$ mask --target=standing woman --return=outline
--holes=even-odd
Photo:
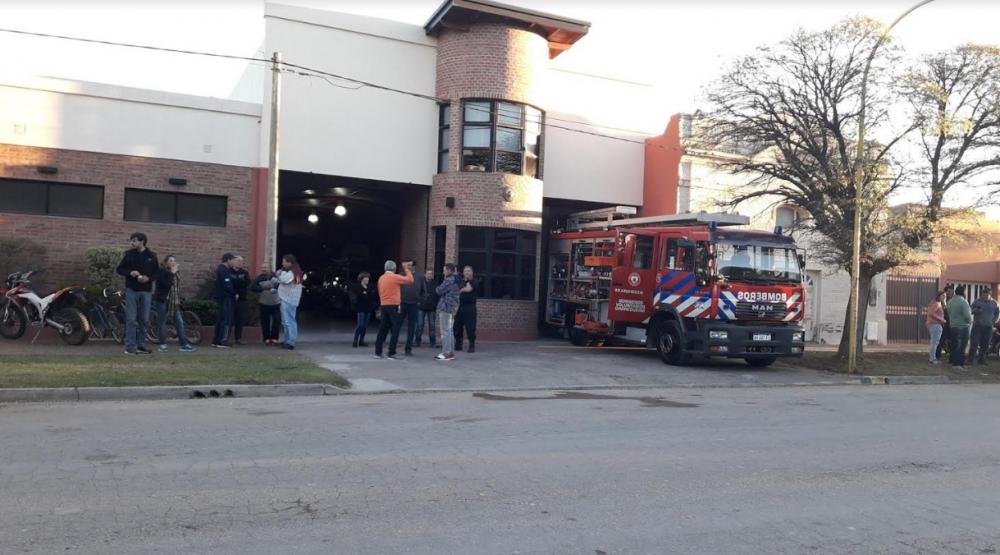
[[[158,335],[159,349],[162,353],[168,350],[166,339],[166,326],[167,318],[173,318],[174,320],[181,352],[192,352],[196,350],[189,342],[185,333],[182,314],[179,308],[178,292],[180,285],[180,278],[176,258],[172,255],[168,255],[163,260],[155,277],[155,290],[154,297],[158,320]]]
[[[946,320],[943,306],[946,298],[945,292],[942,291],[926,306],[926,319],[925,323],[930,334],[929,361],[933,364],[939,364],[938,351],[938,347],[942,338],[943,331]]]
[[[251,290],[258,293],[259,310],[262,340],[267,345],[277,345],[281,326],[280,311],[281,302],[278,293],[278,285],[274,282],[275,274],[265,262],[261,267],[261,272],[254,280],[250,287]]]
[[[370,274],[367,272],[363,272],[358,275],[358,280],[352,287],[352,300],[354,304],[354,310],[356,314],[356,327],[352,347],[366,347],[365,337],[372,313],[377,309],[379,300],[377,289],[370,284]]]
[[[285,335],[283,347],[290,350],[294,350],[297,338],[296,310],[300,300],[302,291],[303,273],[294,255],[287,254],[282,257],[282,266],[277,271],[275,277],[278,283],[278,294],[281,304],[281,314],[282,326]]]

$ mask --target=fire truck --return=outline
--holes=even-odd
[[[546,322],[578,345],[620,344],[655,348],[664,363],[681,366],[694,358],[741,358],[754,367],[766,367],[780,357],[801,357],[804,351],[804,332],[801,324],[806,310],[802,280],[803,253],[797,249],[793,239],[776,227],[773,233],[734,228],[750,223],[744,215],[721,213],[699,213],[630,219],[636,209],[626,206],[575,213],[554,230],[549,244]]]

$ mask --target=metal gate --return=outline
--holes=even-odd
[[[889,343],[919,343],[929,341],[929,335],[925,325],[925,307],[934,297],[939,290],[938,276],[889,274],[886,283],[886,297],[887,339]]]

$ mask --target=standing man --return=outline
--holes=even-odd
[[[232,278],[232,272],[234,255],[227,252],[222,257],[221,261],[216,270],[216,276],[213,295],[217,303],[218,309],[213,342],[212,346],[218,348],[230,348],[226,342],[233,319],[236,293]]]
[[[381,320],[375,346],[375,358],[383,359],[382,351],[386,336],[390,334],[390,343],[388,351],[388,359],[397,360],[395,355],[398,343],[398,338],[402,316],[400,311],[401,297],[400,286],[412,283],[414,279],[408,262],[403,263],[404,275],[400,276],[396,272],[396,262],[389,260],[385,262],[383,275],[378,279],[378,288],[381,305],[380,310]]]
[[[247,322],[248,312],[248,290],[251,281],[251,277],[247,270],[242,267],[244,260],[243,256],[236,255],[232,262],[232,280],[236,295],[234,310],[234,319],[232,324],[234,341],[236,345],[243,345],[242,336],[243,328]]]
[[[972,314],[970,306],[964,296],[965,292],[964,286],[958,286],[955,290],[955,295],[948,303],[946,310],[950,327],[951,349],[951,366],[964,371],[966,351],[968,346],[972,321]]]
[[[147,248],[147,236],[142,233],[133,233],[129,239],[131,249],[126,251],[117,269],[118,274],[125,277],[126,323],[125,354],[149,354],[152,352],[145,347],[152,296],[153,280],[159,269],[159,265],[155,253]]]
[[[940,360],[943,353],[946,347],[950,355],[951,349],[951,344],[950,327],[948,311],[945,309],[944,313],[945,319],[942,329],[942,335],[935,353],[935,359]],[[947,307],[948,302],[954,297],[954,285],[947,285],[944,290],[945,297],[943,303],[943,307]]]
[[[986,364],[985,358],[988,352],[994,326],[1000,318],[1000,306],[991,298],[989,289],[983,288],[978,299],[972,303],[971,308],[973,319],[971,334],[971,345],[969,355],[970,362],[976,361],[980,364]]]
[[[463,330],[469,339],[468,353],[475,353],[475,348],[477,315],[476,310],[476,300],[478,293],[478,285],[475,280],[472,266],[465,266],[462,274],[459,306],[455,321],[455,342],[457,351],[463,351]]]
[[[280,306],[280,299],[278,295],[278,285],[273,281],[274,273],[267,264],[263,263],[260,268],[260,273],[254,280],[250,288],[253,291],[258,293],[259,312],[262,340],[265,345],[277,345],[281,327]]]
[[[454,326],[455,316],[459,307],[460,287],[456,270],[455,264],[447,262],[443,268],[443,282],[434,289],[439,298],[437,308],[437,314],[441,329],[442,345],[442,352],[435,357],[439,360],[454,360],[455,341]]]
[[[420,313],[416,332],[416,336],[414,345],[418,347],[421,345],[425,318],[428,326],[428,336],[430,348],[437,348],[435,324],[437,307],[439,297],[436,291],[436,285],[434,281],[434,273],[432,269],[426,270],[423,278],[424,284],[424,294],[420,301],[419,307]]]
[[[412,356],[412,349],[415,339],[419,345],[420,306],[419,306],[421,299],[426,295],[426,282],[422,279],[414,279],[411,283],[401,286],[401,313],[407,324],[407,334],[404,352],[406,356]],[[413,260],[404,262],[404,268],[409,267],[412,272],[415,266]]]

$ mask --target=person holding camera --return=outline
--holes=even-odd
[[[402,320],[401,306],[401,286],[410,284],[414,281],[410,262],[404,262],[402,267],[404,275],[396,274],[397,267],[395,261],[389,260],[385,262],[383,275],[378,279],[378,288],[381,306],[380,310],[381,320],[375,346],[375,359],[383,359],[383,346],[387,335],[390,336],[390,340],[387,359],[397,360],[396,355],[399,332]]]

